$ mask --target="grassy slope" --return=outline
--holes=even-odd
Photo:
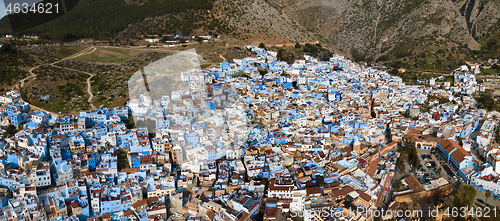
[[[121,48],[110,48],[98,47],[93,53],[80,56],[72,60],[87,62],[111,63],[122,63],[136,56],[149,52],[158,52],[163,53],[158,50],[137,49]]]

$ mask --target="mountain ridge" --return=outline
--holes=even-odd
[[[351,1],[343,0],[328,1],[324,0],[268,0],[271,4],[279,8],[300,24],[318,34],[324,39],[345,52],[353,48],[365,50],[372,55],[379,53],[386,47],[394,46],[394,44],[407,38],[416,38],[435,35],[437,37],[447,38],[449,42],[460,44],[467,44],[470,49],[477,50],[480,46],[477,41],[483,39],[499,19],[500,3],[488,0],[470,0],[462,1],[440,0],[431,1],[427,0],[380,0],[376,1],[366,0],[355,0]],[[319,14],[323,15],[320,22],[313,18]],[[332,21],[334,25],[325,25],[328,21]]]
[[[86,30],[87,34],[80,35],[72,33],[80,30],[79,25],[85,29],[92,29],[86,21],[81,24],[70,23],[75,27],[61,31],[63,40],[72,40],[84,37],[113,38],[119,33],[127,38],[151,34],[179,34],[206,33],[211,32],[247,42],[319,42],[325,47],[347,55],[361,55],[362,60],[372,61],[381,60],[390,60],[413,56],[423,53],[433,53],[441,49],[464,48],[473,51],[481,50],[490,37],[499,33],[500,17],[500,2],[491,0],[343,0],[187,0],[191,6],[195,2],[203,2],[211,5],[196,8],[190,7],[179,9],[169,7],[168,13],[157,10],[149,16],[136,16],[123,24],[112,26],[101,22],[102,27],[96,27],[100,32]],[[129,1],[122,7],[140,8],[157,1],[159,6],[163,4],[161,0],[153,1]],[[75,8],[73,15],[58,19],[57,25],[73,18],[81,19],[82,11]],[[40,34],[54,29],[54,25],[48,24],[29,31],[33,34]],[[107,5],[111,2],[126,2],[119,0],[101,0],[101,5]],[[92,0],[84,0],[80,3],[89,10],[88,2],[96,2]],[[173,27],[164,27],[169,23]],[[100,13],[105,14],[107,9]]]

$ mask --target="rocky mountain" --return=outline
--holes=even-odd
[[[286,43],[320,42],[325,47],[358,57],[358,60],[390,60],[418,55],[424,53],[428,55],[441,50],[461,49],[480,50],[482,45],[486,45],[492,36],[500,36],[500,1],[496,0],[185,0],[175,0],[184,7],[176,7],[171,4],[165,5],[165,0],[144,1],[102,0],[103,1],[84,0],[65,16],[26,32],[30,34],[51,34],[60,38],[72,40],[82,37],[89,38],[115,38],[119,32],[120,40],[148,34],[204,34],[217,33],[249,43],[259,42]],[[0,24],[0,34],[4,23],[6,19],[1,19]],[[120,10],[109,6],[111,4],[120,5]],[[85,14],[96,15],[87,19]],[[140,11],[145,13],[127,13]],[[495,41],[487,45],[496,45]]]
[[[389,53],[396,54],[395,57],[403,57],[425,51],[430,52],[445,48],[464,46],[473,50],[480,50],[480,43],[497,31],[500,23],[500,1],[492,0],[251,0],[247,1],[239,0],[219,0],[219,5],[222,1],[226,7],[217,8],[226,12],[226,21],[246,39],[256,35],[261,37],[265,34],[272,38],[280,37],[292,41],[319,40],[327,45],[346,53],[360,52],[372,58],[377,58]]]
[[[279,8],[275,7],[265,0],[218,0],[214,5],[214,14],[222,19],[227,26],[232,27],[233,32],[231,36],[243,39],[254,40],[263,40],[297,42],[307,42],[315,39],[314,35],[306,30],[301,25],[297,23],[286,13],[279,11]]]

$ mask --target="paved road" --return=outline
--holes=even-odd
[[[474,160],[475,160],[481,165],[485,163],[478,155],[477,148],[477,136],[484,122],[484,120],[480,120],[480,121],[476,130],[472,133],[471,132],[470,138],[473,142],[472,143],[471,151],[470,152]]]
[[[478,126],[475,131],[471,133],[469,137],[475,142],[477,142],[477,136],[484,122],[484,120],[480,120]]]
[[[477,199],[481,199],[486,203],[490,204],[491,206],[500,207],[500,200],[496,199],[495,199],[492,197],[486,199],[485,194],[486,193],[476,188],[477,192],[476,197]]]

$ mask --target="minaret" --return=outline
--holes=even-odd
[[[361,143],[356,135],[355,140],[355,141],[353,145],[353,151],[354,151],[359,154],[360,154],[361,147]]]

